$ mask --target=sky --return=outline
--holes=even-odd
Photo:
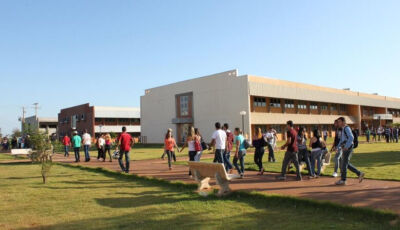
[[[141,1],[101,0],[0,0],[0,91],[2,98],[0,102],[0,127],[3,134],[8,134],[19,125],[18,120],[22,113],[22,106],[28,107],[27,116],[34,115],[33,103],[38,102],[41,107],[38,112],[39,116],[56,117],[61,108],[87,103],[105,106],[140,106],[140,98],[145,89],[179,81],[238,68],[239,74],[251,74],[336,88],[350,88],[356,91],[399,97],[400,77],[400,0],[386,1],[350,0],[322,1],[214,0],[191,1],[185,0],[145,0]]]

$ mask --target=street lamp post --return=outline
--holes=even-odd
[[[242,117],[242,128],[243,136],[245,132],[244,125],[244,118],[246,114],[246,111],[241,111],[240,114]]]

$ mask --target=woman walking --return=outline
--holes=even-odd
[[[175,140],[172,135],[172,130],[170,129],[169,128],[165,136],[164,145],[164,150],[168,158],[168,162],[169,170],[173,170],[172,169],[171,161],[174,154],[174,152],[175,148],[179,150],[178,146],[177,145]]]
[[[110,162],[112,162],[111,149],[112,144],[112,140],[110,135],[108,132],[105,136],[105,154],[104,154],[105,156],[103,157],[106,157],[106,154],[107,152],[110,158]]]
[[[322,148],[326,147],[325,146],[324,142],[325,143],[322,139],[318,130],[317,129],[313,131],[313,136],[311,140],[310,141],[310,147],[312,148],[311,153],[311,174],[310,179],[317,178],[320,176],[322,164],[321,165],[322,157]],[[317,160],[317,173],[315,173],[315,164]]]
[[[103,158],[103,162],[104,162],[106,157],[105,156],[105,141],[104,136],[105,135],[101,134],[98,139],[97,142],[98,151],[98,155],[97,159],[100,160],[100,158]]]
[[[259,173],[256,175],[263,175],[264,171],[263,165],[262,161],[264,153],[265,152],[264,147],[266,143],[266,141],[265,141],[261,131],[261,128],[257,128],[255,131],[255,135],[252,142],[253,147],[255,147],[254,161],[256,165],[257,165],[259,169]]]
[[[246,149],[244,145],[245,139],[243,135],[242,134],[242,130],[241,132],[240,128],[235,128],[234,132],[235,138],[236,149],[235,154],[233,161],[233,163],[241,178],[245,177],[244,176],[244,157],[246,154]],[[240,162],[240,167],[239,169],[238,162],[239,160]]]
[[[204,141],[200,133],[198,128],[195,128],[195,133],[196,137],[195,142],[195,148],[196,152],[197,152],[194,160],[197,162],[199,162],[202,155],[203,150],[204,151],[202,143],[204,143]]]
[[[195,133],[195,130],[193,126],[190,126],[189,128],[187,137],[184,145],[181,149],[180,152],[182,152],[185,147],[188,147],[189,155],[189,161],[195,161],[195,157],[197,154],[196,148],[195,145],[197,143],[195,143],[198,139]],[[191,171],[189,169],[189,175],[191,175]]]

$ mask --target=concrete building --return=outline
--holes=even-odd
[[[24,130],[24,123],[26,128],[35,129],[39,129],[40,132],[47,133],[49,136],[57,133],[58,118],[48,117],[42,117],[32,116],[30,117],[26,117],[22,123],[21,126],[22,124],[21,130]]]
[[[83,133],[86,129],[93,137],[100,133],[113,133],[117,134],[121,133],[122,127],[125,126],[128,132],[135,137],[139,137],[141,132],[140,108],[122,107],[91,106],[89,103],[68,108],[62,109],[58,115],[59,123],[59,127],[58,131],[59,137],[63,137],[66,133],[71,134],[72,131],[76,130],[80,133]]]
[[[344,116],[350,125],[361,130],[368,126],[370,127],[400,122],[400,99],[346,90],[336,89],[250,75],[238,75],[237,69],[224,72],[145,90],[145,95],[141,97],[142,136],[146,136],[148,143],[162,143],[165,131],[169,128],[173,128],[178,142],[183,140],[190,125],[198,127],[206,140],[209,141],[216,121],[229,123],[232,129],[236,127],[244,127],[244,132],[251,136],[255,129],[260,127],[263,131],[271,127],[277,130],[279,138],[284,139],[284,135],[286,121],[291,120],[297,125],[305,126],[308,131],[317,128],[321,130],[327,130],[332,135],[332,123],[338,116]],[[243,123],[240,113],[244,110]]]

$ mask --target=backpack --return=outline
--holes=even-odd
[[[245,139],[243,142],[243,146],[247,151],[248,147],[249,149],[251,145],[250,144],[248,141],[248,140]]]
[[[356,149],[357,148],[359,143],[358,138],[358,133],[354,130],[353,130],[348,126],[347,126],[344,128],[349,127],[352,133],[354,138],[353,141],[353,149]],[[343,133],[346,135],[347,139],[348,138],[346,132]]]

